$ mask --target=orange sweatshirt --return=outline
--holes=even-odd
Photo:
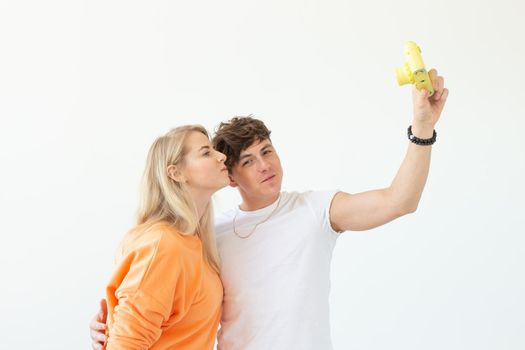
[[[142,225],[127,233],[116,256],[117,267],[106,289],[108,305],[108,335],[107,350],[124,349],[156,349],[204,350],[213,348],[220,318],[223,290],[218,274],[205,261],[202,251],[202,243],[197,235],[183,235],[168,224],[163,222],[147,226]]]

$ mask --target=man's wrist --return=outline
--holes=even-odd
[[[428,139],[432,137],[433,135],[435,124],[426,124],[419,122],[414,121],[412,125],[412,132],[415,137],[422,139]]]

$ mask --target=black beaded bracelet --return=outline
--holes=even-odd
[[[412,134],[412,127],[411,124],[408,128],[407,132],[408,138],[411,142],[416,144],[418,145],[422,145],[426,146],[434,144],[436,141],[437,134],[435,130],[433,130],[433,135],[431,138],[427,139],[421,139],[417,137]]]

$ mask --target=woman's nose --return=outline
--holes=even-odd
[[[217,152],[218,154],[218,159],[217,157],[218,162],[225,162],[226,158],[227,158],[223,153],[219,152]]]

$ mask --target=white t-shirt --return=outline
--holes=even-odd
[[[331,227],[329,217],[330,204],[337,191],[312,191],[303,193],[290,193],[282,192],[280,200],[267,207],[249,213],[236,208],[216,217],[217,242],[221,260],[221,277],[224,287],[223,313],[218,338],[218,350],[291,350],[324,350],[332,348],[330,335],[329,312],[330,268],[332,254],[338,235]],[[248,238],[242,239],[233,233],[233,221],[235,216],[235,229],[240,236],[247,236],[258,222],[263,221]],[[264,221],[274,211],[270,218]]]

